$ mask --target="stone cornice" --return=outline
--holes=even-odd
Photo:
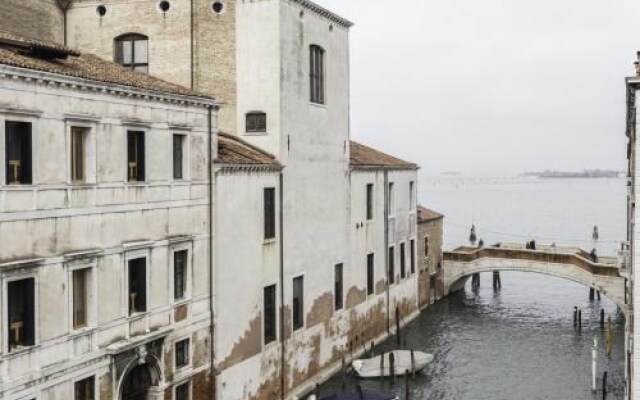
[[[311,11],[312,11],[340,25],[346,28],[350,28],[353,24],[352,22],[332,12],[309,0],[291,0],[292,2],[300,5]]]

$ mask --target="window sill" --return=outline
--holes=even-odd
[[[264,239],[263,245],[271,245],[276,243],[277,242],[277,238],[270,238],[268,239]]]
[[[309,104],[314,107],[325,109],[327,109],[328,108],[326,102],[324,103],[318,103],[311,101],[310,100]]]
[[[263,342],[262,349],[264,351],[266,351],[272,348],[278,347],[278,346],[280,342],[279,342],[277,337],[269,342],[268,343],[264,343],[264,337],[262,338]]]
[[[6,354],[7,357],[24,355],[32,351],[37,350],[41,347],[38,343],[34,345],[28,346],[21,346],[14,348],[11,350],[7,349]]]
[[[267,131],[259,131],[253,132],[253,131],[251,132],[246,132],[245,131],[244,136],[267,136],[269,135]]]
[[[189,296],[190,297],[186,297],[178,299],[174,299],[172,305],[177,307],[178,306],[186,305],[190,303],[191,301],[191,297]]]
[[[129,321],[140,320],[147,316],[148,312],[149,311],[137,311],[133,313],[131,313],[127,316],[127,320]]]
[[[72,330],[69,335],[72,338],[86,335],[92,333],[97,330],[97,326],[85,326],[87,327],[76,328],[72,328]]]

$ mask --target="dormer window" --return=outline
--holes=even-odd
[[[148,37],[138,34],[125,34],[115,39],[115,61],[125,67],[143,73],[148,73]]]
[[[251,133],[263,133],[267,131],[266,113],[262,112],[250,112],[246,114],[246,132]]]
[[[325,88],[324,75],[325,71],[324,58],[325,53],[323,48],[317,45],[310,45],[310,100],[312,103],[325,104]]]

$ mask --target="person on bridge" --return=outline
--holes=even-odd
[[[530,249],[532,250],[536,250],[536,245],[535,240],[532,240],[530,243]]]
[[[590,258],[593,263],[598,263],[598,257],[596,253],[596,249],[595,248],[591,250],[590,254]]]

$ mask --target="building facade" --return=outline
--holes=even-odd
[[[441,298],[444,294],[444,290],[442,278],[442,250],[443,224],[444,216],[441,214],[422,206],[418,206],[418,238],[419,282],[418,289],[419,305],[421,310]]]
[[[3,160],[0,172],[0,288],[2,309],[0,349],[0,398],[9,400],[98,399],[129,399],[143,392],[151,399],[208,399],[212,390],[210,346],[211,340],[210,275],[210,181],[208,169],[218,103],[207,97],[149,76],[136,74],[117,65],[55,45],[49,45],[2,33],[0,39],[0,143]]]

